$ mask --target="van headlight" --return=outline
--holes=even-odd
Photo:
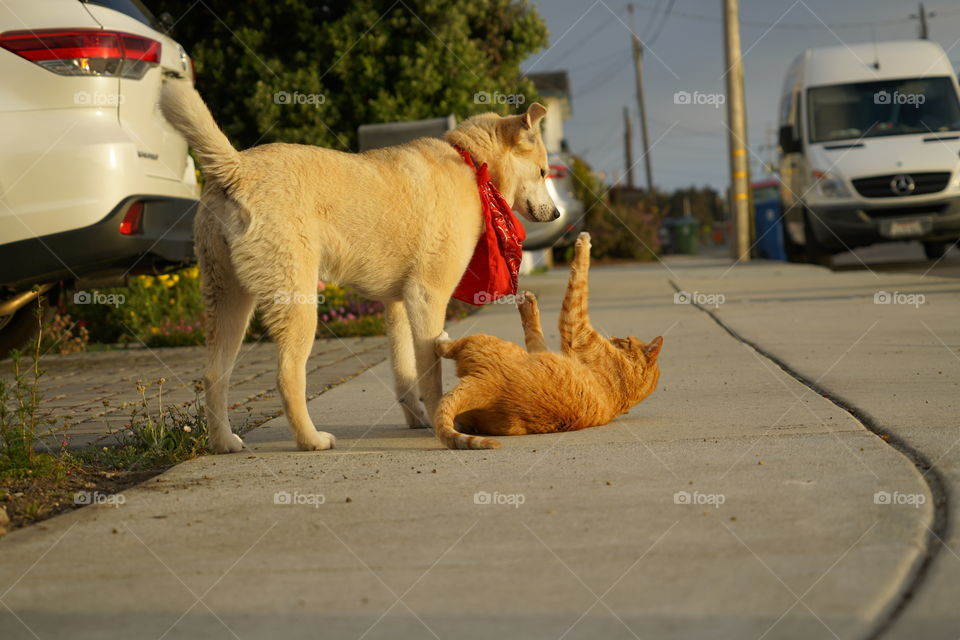
[[[851,195],[842,179],[827,172],[813,171],[812,175],[816,182],[816,186],[819,194],[825,198],[849,198]]]

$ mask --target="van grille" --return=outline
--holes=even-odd
[[[920,195],[936,193],[945,189],[951,176],[950,172],[925,172],[919,173],[890,174],[856,179],[852,181],[853,185],[862,196],[874,198],[899,197],[907,195]],[[903,193],[895,191],[890,183],[900,176],[904,176],[913,181],[914,186],[913,190]]]

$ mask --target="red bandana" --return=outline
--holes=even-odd
[[[484,228],[467,269],[453,294],[453,298],[478,306],[490,303],[505,295],[517,294],[519,269],[522,258],[522,244],[526,236],[525,230],[514,215],[510,207],[497,188],[492,184],[486,163],[476,167],[469,152],[457,146],[453,145],[476,175],[484,221]]]

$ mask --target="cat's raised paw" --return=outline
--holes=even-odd
[[[575,245],[578,251],[589,251],[591,247],[590,236],[590,232],[581,232],[578,236]]]
[[[522,291],[517,298],[517,306],[522,310],[526,310],[536,305],[537,300],[534,294],[528,291]]]

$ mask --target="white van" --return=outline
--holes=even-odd
[[[789,254],[797,255],[804,249],[809,261],[827,263],[831,254],[884,241],[921,240],[928,258],[939,258],[960,236],[960,104],[957,80],[943,48],[931,41],[913,40],[830,47],[807,50],[789,66],[780,105],[779,129],[781,192],[785,214],[785,238]]]

